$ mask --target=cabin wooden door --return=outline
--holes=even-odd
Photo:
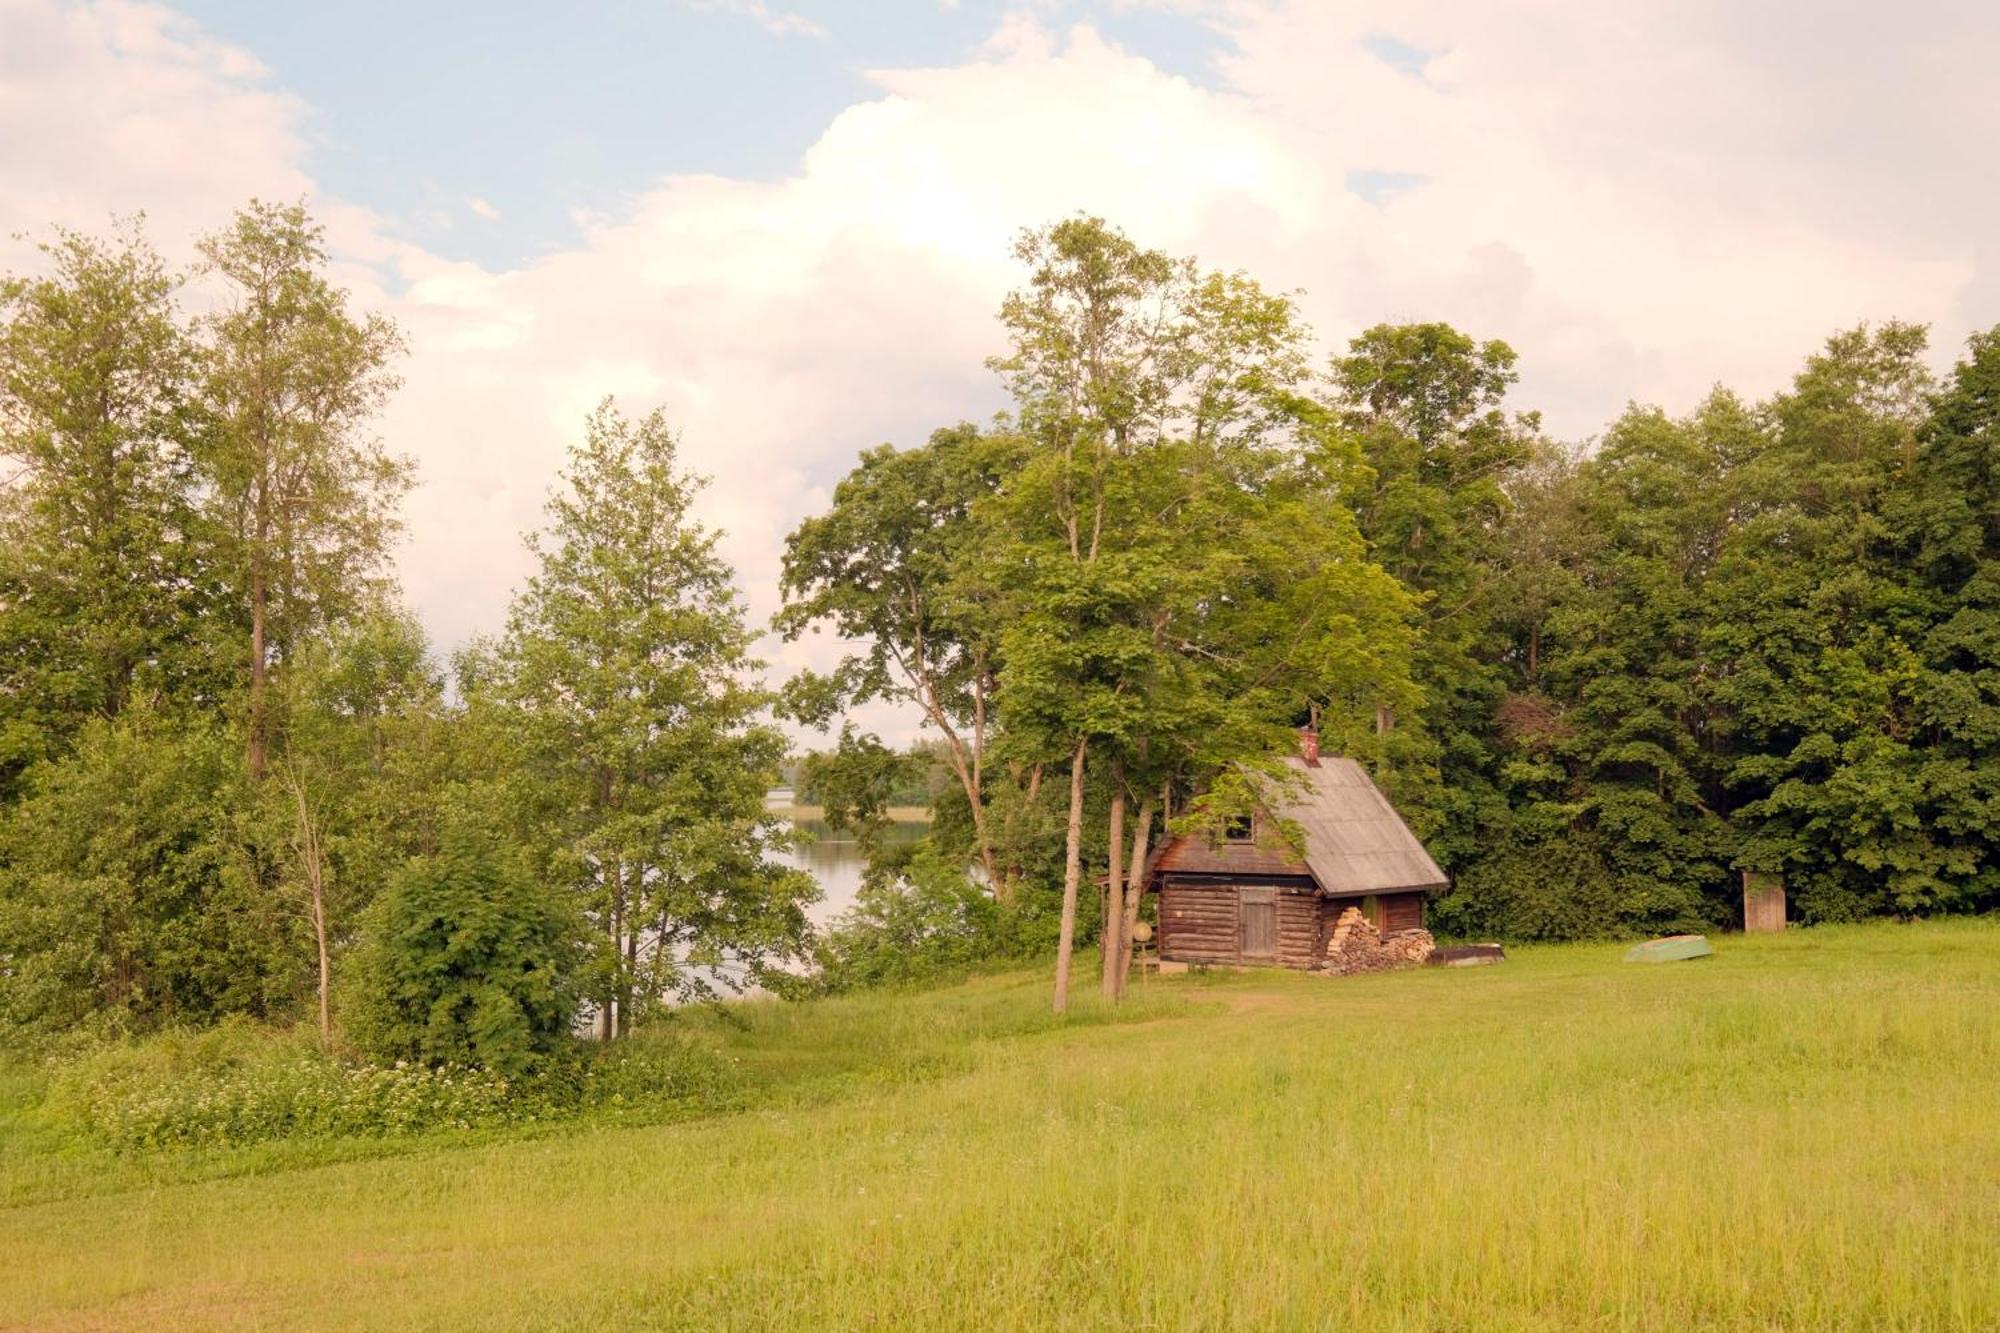
[[[1277,914],[1276,889],[1268,887],[1242,887],[1240,891],[1240,935],[1239,946],[1241,957],[1246,960],[1275,960],[1277,951]]]

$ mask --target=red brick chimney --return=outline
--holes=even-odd
[[[1301,727],[1298,732],[1302,759],[1308,767],[1315,768],[1319,767],[1319,738],[1316,730],[1311,727]]]

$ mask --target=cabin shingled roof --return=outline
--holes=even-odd
[[[1322,756],[1314,766],[1293,755],[1284,761],[1296,780],[1282,790],[1267,785],[1270,812],[1297,825],[1304,835],[1304,857],[1322,892],[1339,896],[1401,890],[1442,888],[1448,878],[1357,761],[1347,757]]]
[[[1354,759],[1322,756],[1314,766],[1295,756],[1284,760],[1290,780],[1275,783],[1251,771],[1245,773],[1260,790],[1263,812],[1291,823],[1302,836],[1303,848],[1296,849],[1283,839],[1262,834],[1252,843],[1222,842],[1206,834],[1195,833],[1169,838],[1148,857],[1147,880],[1163,875],[1310,877],[1319,893],[1334,897],[1358,897],[1379,893],[1438,889],[1447,886],[1448,879],[1361,766]]]

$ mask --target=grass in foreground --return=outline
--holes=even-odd
[[[1150,1022],[1048,1024],[1041,976],[988,979],[943,992],[753,1010],[724,1036],[759,1090],[754,1110],[684,1125],[574,1131],[522,1141],[426,1143],[397,1157],[307,1166],[305,1154],[174,1164],[62,1159],[32,1132],[32,1090],[0,1088],[12,1115],[0,1144],[0,1325],[43,1328],[252,1327],[1064,1327],[1470,1329],[1977,1329],[2000,1323],[2000,927],[1968,924],[1840,929],[1722,940],[1716,959],[1655,967],[1623,966],[1613,946],[1526,950],[1502,967],[1325,980],[1270,972],[1150,984]]]

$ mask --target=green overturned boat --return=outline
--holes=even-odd
[[[1624,960],[1628,962],[1655,963],[1686,960],[1711,956],[1714,952],[1704,935],[1677,935],[1647,941],[1634,946],[1625,953]]]

